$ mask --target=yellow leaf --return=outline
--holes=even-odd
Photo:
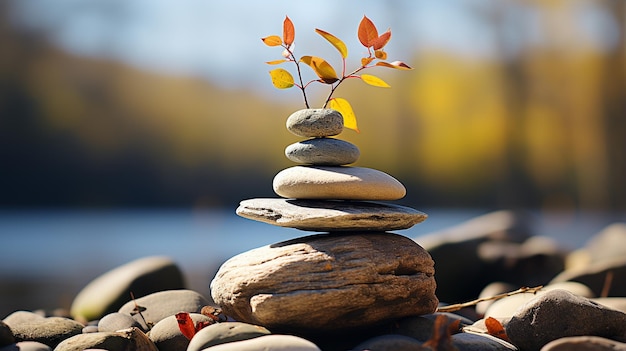
[[[328,107],[332,109],[336,110],[341,113],[343,117],[344,127],[348,128],[360,133],[357,124],[356,117],[351,106],[348,101],[342,98],[334,98],[329,101]]]
[[[366,83],[373,86],[388,88],[390,87],[386,82],[379,78],[375,76],[366,74],[363,74],[359,77]]]
[[[279,36],[275,35],[273,35],[266,37],[260,39],[268,46],[279,46],[283,44],[282,40]]]
[[[333,68],[328,62],[323,59],[319,57],[313,56],[303,56],[300,61],[310,66],[322,81],[327,84],[331,84],[339,80],[338,76]]]
[[[348,55],[348,51],[346,45],[340,39],[329,33],[325,31],[318,29],[314,30],[328,41],[340,52],[341,56],[345,59]]]
[[[277,68],[269,72],[274,86],[279,89],[285,89],[290,88],[294,86],[294,79],[292,75],[286,70],[281,68]]]
[[[267,61],[266,64],[273,65],[281,64],[281,63],[289,61],[285,59],[282,59],[280,60]]]

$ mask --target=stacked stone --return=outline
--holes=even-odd
[[[291,133],[308,139],[287,146],[285,153],[287,158],[299,164],[279,172],[273,180],[274,191],[282,198],[256,198],[242,201],[237,211],[240,216],[274,225],[324,233],[299,238],[254,249],[231,258],[222,265],[211,284],[211,296],[226,314],[240,321],[261,325],[274,330],[313,332],[360,328],[383,323],[402,317],[432,313],[439,303],[435,295],[434,264],[429,254],[413,240],[387,231],[409,228],[427,218],[426,214],[408,207],[382,202],[401,199],[406,193],[405,187],[390,175],[371,168],[348,166],[358,160],[361,152],[354,144],[333,137],[343,132],[343,117],[338,111],[327,109],[306,109],[294,113],[287,120],[286,126]]]

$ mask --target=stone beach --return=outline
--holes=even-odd
[[[242,200],[236,213],[245,218],[281,228],[292,228],[305,231],[305,235],[249,250],[226,260],[214,276],[205,278],[211,297],[186,288],[181,269],[167,257],[144,257],[123,265],[92,279],[75,297],[69,309],[52,315],[28,310],[31,306],[19,307],[0,321],[0,350],[155,350],[159,351],[240,350],[542,350],[626,350],[626,224],[617,223],[594,235],[586,246],[571,252],[552,239],[534,234],[525,215],[509,211],[496,211],[454,227],[414,239],[392,232],[407,229],[426,220],[428,215],[412,208],[385,202],[401,199],[407,191],[400,181],[382,171],[352,165],[360,156],[357,146],[334,137],[343,131],[343,118],[334,110],[300,110],[288,117],[286,127],[292,134],[308,139],[286,146],[285,157],[298,164],[277,173],[272,186],[279,197]],[[439,307],[540,285],[545,287],[533,293],[520,293],[467,306],[451,312],[437,312]],[[191,340],[180,330],[178,315],[182,312],[188,314],[196,331]],[[493,319],[502,326],[503,336],[493,331]]]

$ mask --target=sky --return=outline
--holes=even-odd
[[[272,0],[259,1],[245,0],[216,1],[200,0],[89,0],[13,0],[10,6],[12,20],[24,27],[44,31],[56,44],[69,51],[80,55],[113,58],[143,68],[165,72],[203,77],[223,86],[237,88],[268,84],[268,66],[263,62],[280,58],[281,49],[265,47],[259,39],[264,36],[282,33],[282,21],[288,15],[296,26],[296,56],[312,54],[326,58],[332,63],[337,54],[332,47],[314,32],[315,28],[323,29],[337,36],[347,44],[350,52],[348,62],[356,63],[365,51],[358,42],[356,32],[360,19],[366,14],[377,26],[380,33],[391,26],[393,38],[386,48],[391,60],[407,61],[422,48],[436,48],[471,57],[491,57],[495,51],[493,30],[481,19],[494,8],[494,0],[392,0],[318,0],[314,1]],[[570,15],[578,17],[585,34],[597,45],[611,45],[611,27],[604,14],[586,1],[579,0]],[[529,28],[524,40],[542,41],[543,33],[532,33],[532,23],[537,20],[535,13],[521,2],[510,2],[505,10],[504,20],[512,23],[521,22],[521,28]],[[506,33],[511,53],[519,50],[520,40],[519,32],[511,30]]]

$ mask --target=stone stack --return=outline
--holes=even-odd
[[[306,109],[295,112],[287,120],[286,126],[291,133],[308,139],[287,146],[285,153],[288,159],[299,164],[279,172],[273,180],[274,192],[282,198],[260,198],[241,201],[237,212],[240,216],[274,225],[324,233],[302,237],[254,249],[231,258],[222,265],[211,284],[212,297],[225,313],[237,320],[280,330],[311,332],[343,330],[379,324],[402,317],[432,313],[439,303],[435,295],[434,263],[428,253],[413,240],[387,231],[406,229],[426,219],[426,214],[411,208],[382,202],[401,199],[406,193],[405,187],[389,174],[370,168],[347,166],[359,160],[360,152],[354,144],[333,137],[343,132],[343,117],[338,111],[327,109]]]

